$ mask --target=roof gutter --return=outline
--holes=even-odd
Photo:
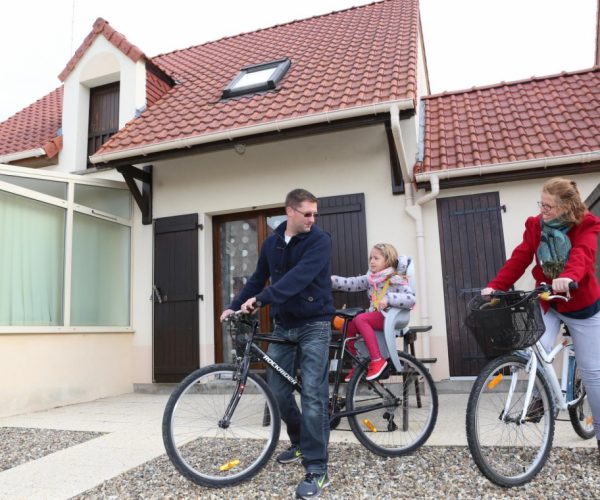
[[[414,99],[402,99],[381,103],[328,112],[317,113],[301,117],[274,121],[263,124],[237,128],[231,130],[172,140],[154,144],[108,153],[94,155],[90,157],[91,162],[97,165],[136,156],[146,156],[170,150],[174,150],[226,140],[232,141],[246,136],[272,132],[279,132],[283,130],[321,123],[329,123],[337,120],[385,113],[389,113],[391,105],[395,105],[399,110],[414,109]]]
[[[13,161],[16,161],[29,158],[36,158],[42,156],[46,156],[46,151],[42,148],[35,148],[28,150],[9,154],[0,156],[0,163],[9,163]]]
[[[468,167],[448,169],[416,174],[415,178],[417,183],[430,182],[432,177],[438,177],[440,180],[454,178],[499,173],[504,173],[508,171],[515,171],[539,168],[545,168],[559,165],[563,165],[579,163],[589,163],[595,161],[600,161],[600,150],[596,151],[588,152],[553,157],[519,161],[490,164]]]

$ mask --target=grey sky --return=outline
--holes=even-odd
[[[61,85],[57,76],[88,33],[96,17],[102,17],[149,56],[184,48],[220,38],[371,2],[367,0],[306,0],[302,2],[279,0],[222,0],[218,2],[203,0],[104,0],[98,3],[87,0],[19,0],[3,10],[0,34],[3,68],[0,86],[0,122]],[[588,68],[593,65],[595,37],[596,0],[421,0],[422,21],[432,93],[556,73]]]

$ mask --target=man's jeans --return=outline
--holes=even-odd
[[[329,367],[329,346],[331,331],[330,322],[313,322],[300,327],[287,330],[276,324],[273,335],[294,342],[298,345],[285,345],[270,343],[268,351],[269,356],[286,371],[292,375],[300,368],[302,377],[301,414],[295,399],[292,386],[272,369],[267,369],[267,381],[276,396],[282,419],[286,424],[291,443],[299,446],[303,456],[303,464],[307,472],[323,473],[327,471],[329,431],[328,401],[329,397],[328,375]]]

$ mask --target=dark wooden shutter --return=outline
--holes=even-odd
[[[199,366],[198,252],[198,214],[190,214],[179,216],[156,219],[154,227],[154,332],[153,338],[154,360],[154,382],[177,382]]]
[[[357,276],[365,273],[368,268],[368,250],[367,243],[364,193],[358,193],[331,197],[319,198],[318,203],[319,220],[317,225],[332,235],[332,273],[341,276]],[[369,301],[366,292],[352,293],[334,292],[334,303],[337,308],[341,308],[345,304],[349,307],[368,307]]]
[[[478,374],[486,360],[477,343],[465,326],[468,301],[494,277],[505,261],[505,255],[501,211],[498,192],[437,199],[437,205],[444,288],[446,322],[451,376],[469,376]]]
[[[600,217],[600,184],[598,184],[592,193],[588,197],[585,202],[591,212],[596,216]],[[600,233],[598,239],[598,251],[596,255],[596,264],[595,266],[597,279],[600,281]]]
[[[96,152],[112,135],[118,131],[119,119],[119,94],[120,84],[117,82],[90,89],[89,125],[88,126],[88,157]],[[92,166],[88,161],[88,167]]]

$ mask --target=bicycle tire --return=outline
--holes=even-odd
[[[182,475],[196,484],[214,488],[234,485],[252,477],[260,471],[272,455],[278,442],[280,431],[280,415],[274,395],[264,380],[255,374],[249,372],[245,387],[240,396],[235,365],[219,364],[198,369],[189,375],[175,388],[166,405],[162,425],[163,440],[167,454],[173,464]],[[234,395],[239,398],[228,427],[219,424]]]
[[[424,444],[430,436],[435,426],[438,412],[438,400],[437,391],[430,373],[422,363],[410,355],[399,351],[398,355],[403,368],[399,373],[391,364],[378,380],[366,381],[366,369],[358,365],[347,389],[346,400],[348,410],[352,411],[381,403],[383,407],[347,417],[352,431],[361,444],[375,454],[386,457],[401,456],[412,452]]]
[[[583,439],[592,439],[595,435],[595,431],[593,425],[592,414],[591,409],[583,383],[581,378],[579,369],[576,364],[573,374],[573,387],[575,403],[568,408],[571,424],[576,433]]]
[[[466,432],[469,449],[475,463],[479,469],[491,482],[503,487],[519,486],[528,482],[543,468],[552,446],[555,425],[554,414],[554,405],[549,386],[538,369],[535,379],[535,388],[542,404],[538,411],[531,410],[527,421],[521,422],[523,408],[528,377],[526,370],[528,360],[516,355],[506,355],[493,360],[485,366],[475,381],[468,400],[466,422]],[[507,401],[510,384],[514,376],[517,382],[511,401]],[[506,417],[505,408],[510,403]]]

